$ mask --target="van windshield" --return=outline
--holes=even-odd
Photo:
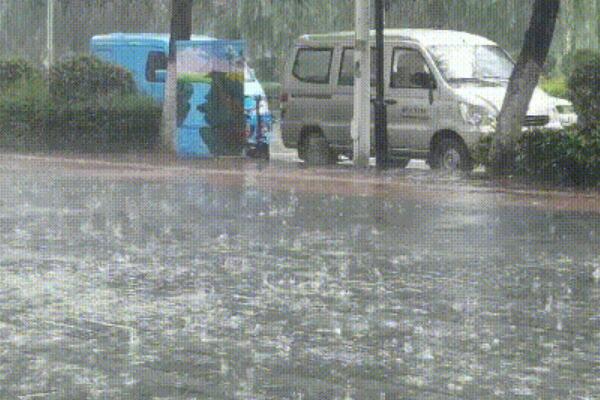
[[[497,46],[489,45],[438,45],[427,48],[441,74],[448,83],[452,85],[458,85],[466,83],[485,84],[497,85],[501,81],[510,79],[514,67],[514,63],[503,49]]]

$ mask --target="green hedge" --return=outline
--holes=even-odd
[[[49,100],[47,83],[39,77],[31,79],[18,81],[9,87],[0,90],[0,146],[11,148],[26,148],[34,150],[44,147],[45,140],[43,136],[47,128],[49,111],[48,106],[50,104]]]
[[[161,117],[161,107],[150,98],[133,95],[127,95],[106,98],[101,101],[71,103],[50,107],[46,142],[51,149],[67,149],[89,151],[118,151],[130,149],[151,149],[157,144]]]
[[[563,57],[561,65],[561,71],[564,76],[568,77],[572,75],[575,68],[585,62],[589,59],[594,57],[596,53],[593,49],[579,49],[578,50],[570,51]]]
[[[600,129],[583,136],[577,129],[570,129],[558,132],[538,131],[525,134],[518,143],[516,165],[517,173],[543,181],[551,181],[571,185],[593,186],[600,183]]]
[[[515,173],[520,176],[539,181],[557,183],[565,185],[594,186],[600,184],[600,128],[583,135],[577,127],[572,127],[566,130],[558,131],[537,130],[525,133],[517,142],[515,150]],[[491,136],[487,136],[476,146],[472,150],[473,157],[477,162],[486,166],[490,166],[489,151],[492,140]]]
[[[569,91],[567,81],[564,77],[555,77],[553,78],[545,78],[541,80],[541,88],[547,93],[552,96],[565,99],[569,99]]]
[[[600,53],[586,51],[578,60],[568,80],[569,94],[579,118],[579,124],[583,134],[597,130],[600,126]]]
[[[0,146],[25,150],[55,149],[93,151],[114,151],[151,148],[157,143],[161,116],[161,107],[150,98],[135,94],[133,82],[129,73],[119,68],[88,57],[78,57],[58,65],[50,74],[50,86],[41,74],[19,80],[13,84],[0,89]],[[78,77],[83,80],[70,91],[67,87]],[[94,71],[99,72],[100,76],[94,76]]]
[[[40,71],[35,68],[31,63],[23,59],[16,58],[14,59],[0,60],[0,88],[4,89],[23,79],[27,80],[35,78],[40,76]]]
[[[93,56],[78,56],[64,61],[52,67],[49,74],[50,94],[54,101],[65,102],[92,101],[98,97],[114,95],[127,95],[135,93],[135,83],[130,72],[118,66],[103,62]]]

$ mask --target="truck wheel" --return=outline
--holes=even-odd
[[[327,141],[325,138],[318,136],[309,136],[307,140],[306,146],[304,150],[304,159],[306,164],[312,166],[316,166],[333,164],[335,161],[334,157]]]
[[[255,146],[256,147],[251,147],[246,150],[246,155],[250,158],[254,159],[269,160],[270,158],[270,154],[269,145],[267,144],[262,143]]]
[[[268,144],[264,143],[259,143],[256,147],[256,158],[264,160],[269,160],[270,158],[270,147]]]
[[[451,171],[459,171],[470,172],[473,168],[473,163],[466,145],[460,140],[453,138],[446,138],[448,139],[443,139],[434,151],[429,163],[432,169],[441,169]]]

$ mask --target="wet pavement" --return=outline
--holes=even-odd
[[[508,191],[473,180],[419,170],[357,175],[342,167],[313,172],[290,164],[281,173],[250,163],[222,170],[213,163],[172,165],[166,169],[151,165],[49,160],[44,158],[1,156],[0,161],[0,399],[588,399],[600,399],[600,219],[598,193],[533,193],[524,189]]]

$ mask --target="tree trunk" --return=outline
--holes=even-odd
[[[160,134],[162,144],[165,150],[174,153],[176,152],[177,114],[177,69],[176,42],[179,40],[189,40],[191,37],[192,15],[192,0],[172,0],[171,7],[171,19],[169,55],[168,60],[167,73]]]
[[[527,113],[531,99],[540,77],[551,45],[560,6],[560,0],[535,0],[530,25],[526,33],[522,50],[509,82],[503,105],[497,121],[497,129],[492,142],[491,154],[492,166],[496,173],[507,173],[514,168],[515,143],[522,133],[522,125]]]

